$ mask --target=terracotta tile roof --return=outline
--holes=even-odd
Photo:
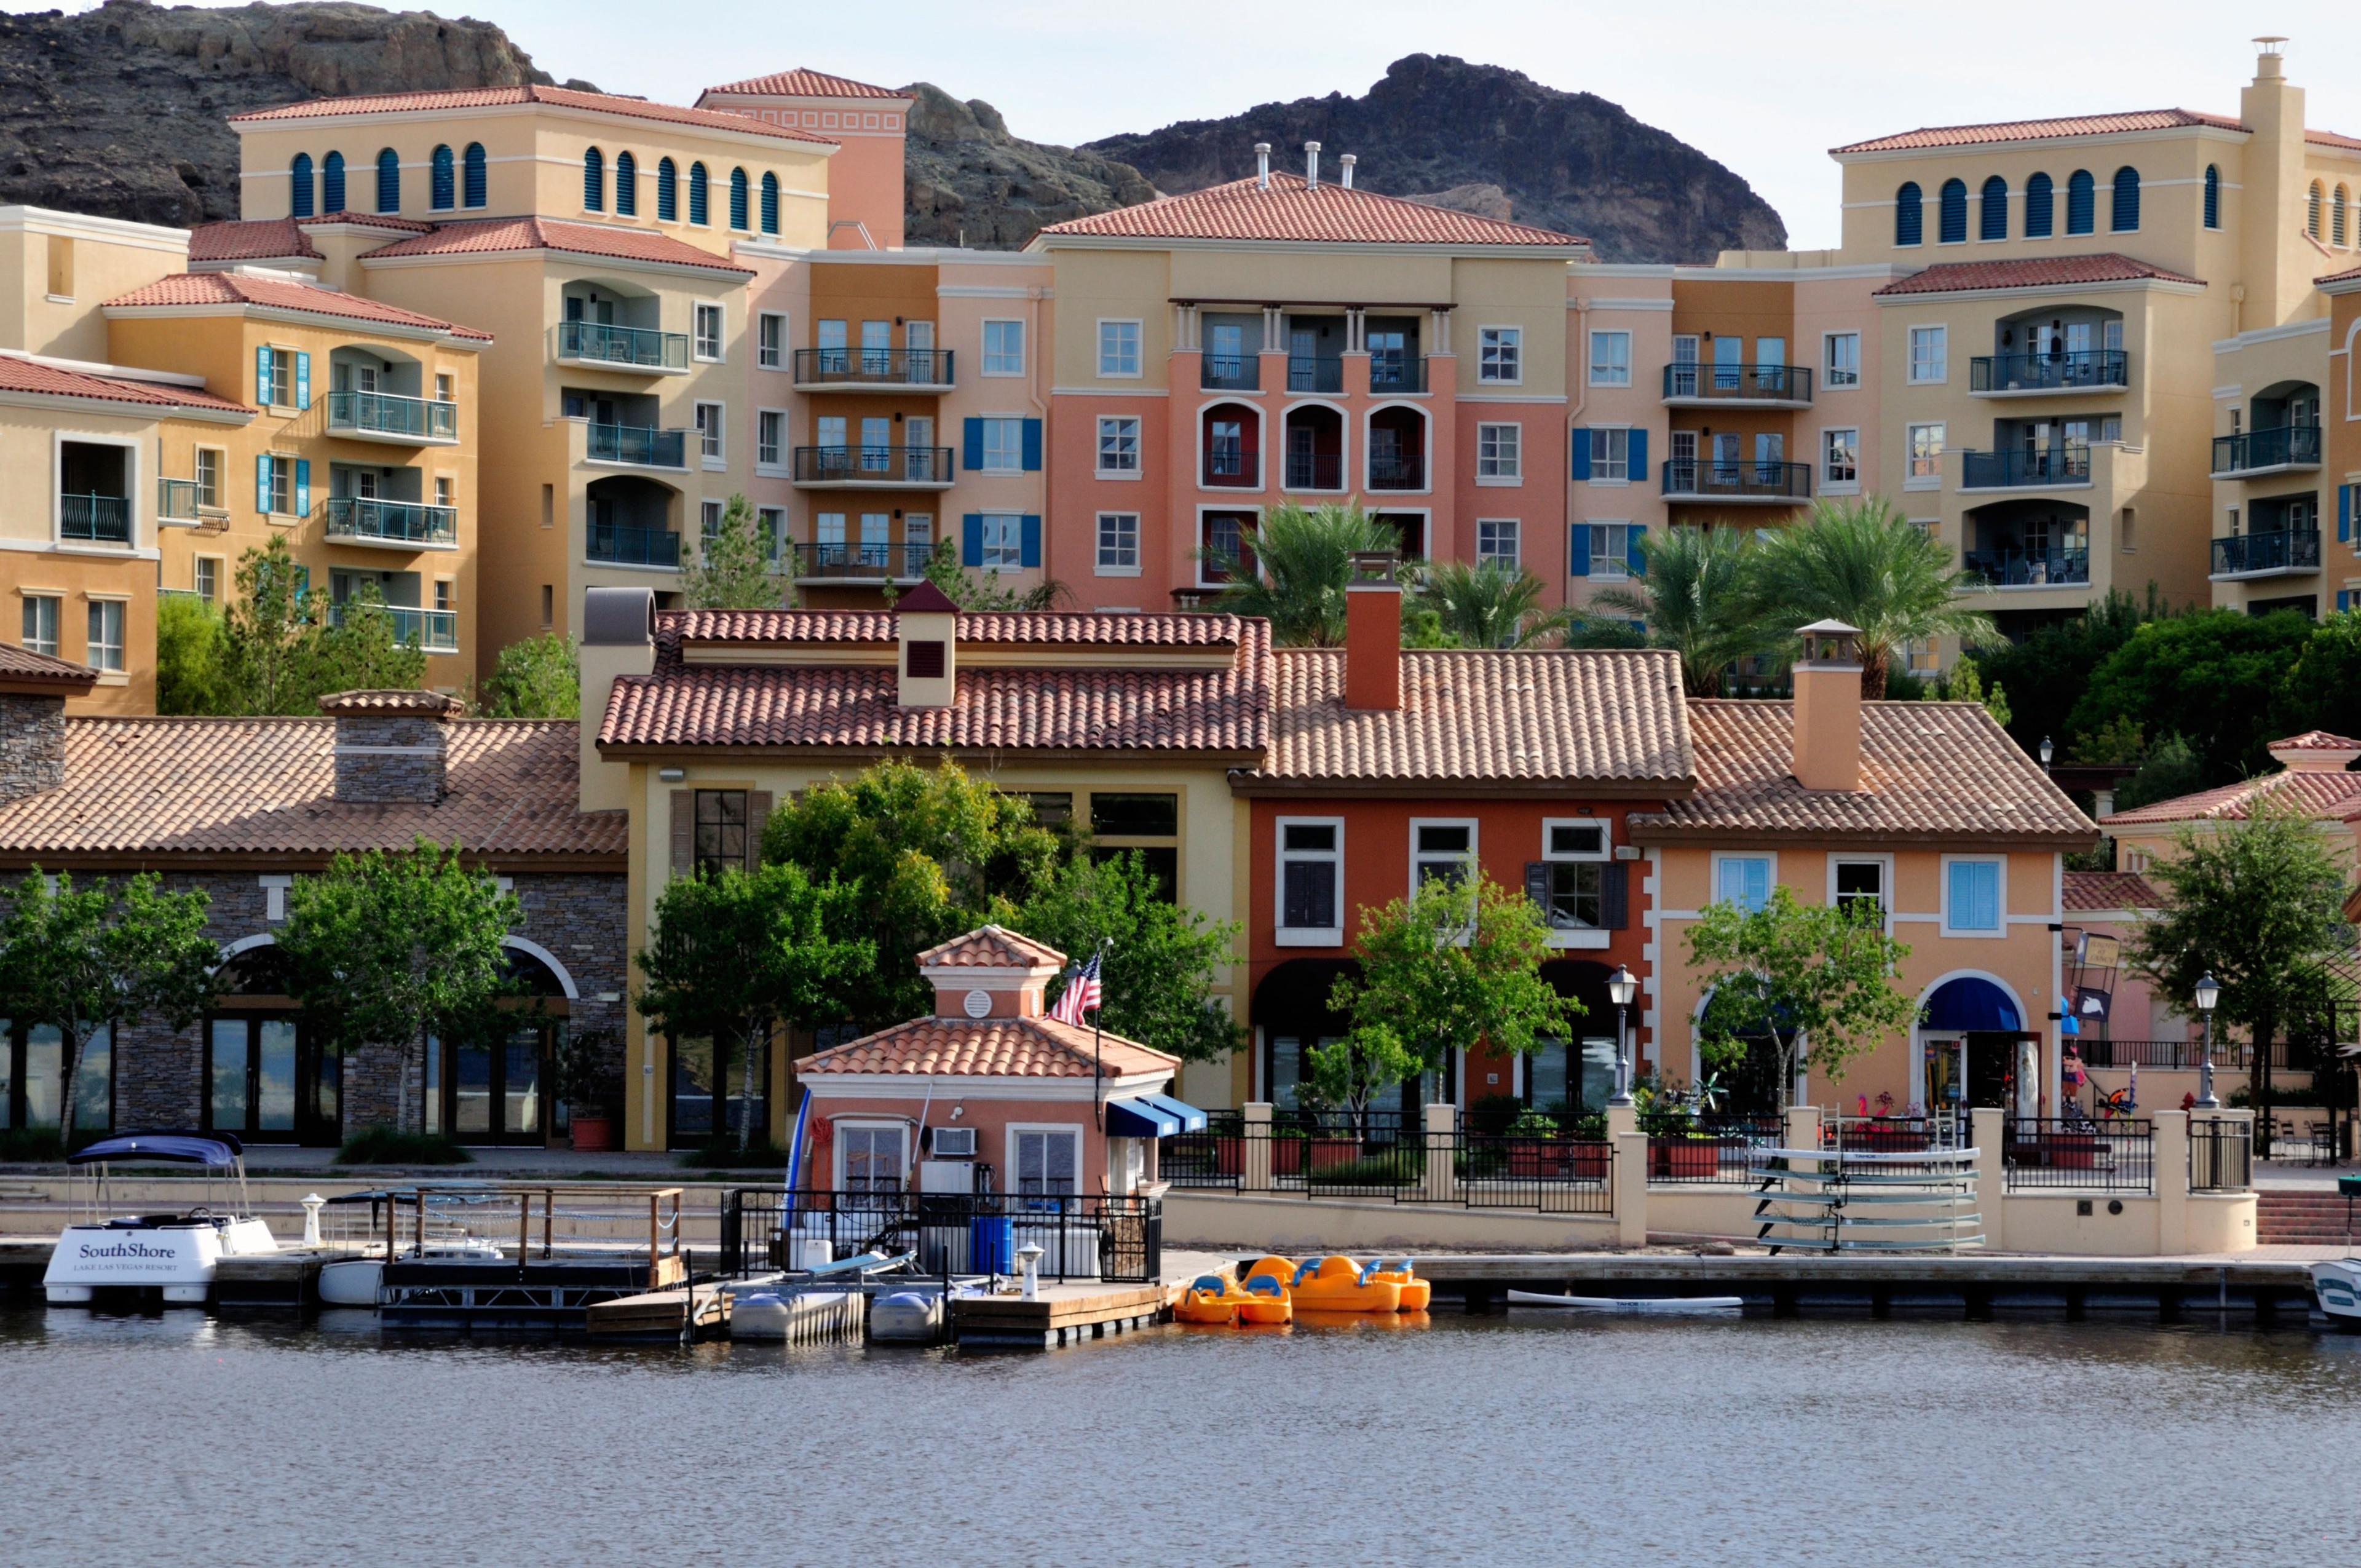
[[[613,225],[524,217],[459,222],[440,225],[432,232],[365,253],[364,261],[390,258],[536,251],[545,250],[631,260],[664,263],[750,277],[751,269],[736,267],[719,256],[658,233]]]
[[[88,690],[96,681],[96,673],[91,667],[27,650],[13,643],[0,642],[0,687],[18,691],[55,686],[62,696]]]
[[[231,125],[352,115],[491,107],[532,104],[608,114],[638,119],[739,132],[752,131],[793,140],[833,145],[830,138],[717,112],[654,103],[646,100],[548,86],[529,85],[324,98],[240,113],[227,117]]]
[[[2072,803],[2007,736],[1979,704],[1883,701],[1862,705],[1862,791],[1848,793],[1806,791],[1792,775],[1793,704],[1784,700],[1690,699],[1688,706],[1699,781],[1694,796],[1671,803],[1663,814],[1631,817],[1635,836],[1652,841],[1703,837],[1804,833],[1826,838],[2048,841],[2076,848],[2094,841],[2095,828]]]
[[[1311,190],[1301,175],[1274,174],[1267,191],[1251,178],[1053,225],[1040,231],[1044,235],[1321,243],[1417,244],[1447,247],[1544,247],[1558,251],[1589,243],[1584,239],[1539,227],[1484,217],[1326,182]]]
[[[1324,781],[1367,785],[1461,783],[1560,787],[1580,784],[1632,784],[1642,794],[1687,791],[1693,764],[1677,656],[1669,651],[1405,651],[1401,655],[1402,708],[1392,711],[1356,711],[1344,707],[1345,651],[1290,648],[1275,651],[1273,746],[1269,762],[1243,781],[1246,787]]]
[[[333,212],[294,221],[304,229],[324,225],[346,225],[410,233],[425,233],[433,231],[437,225],[434,221],[404,218],[395,214],[363,212],[348,208],[343,208]]]
[[[799,68],[706,88],[700,97],[716,93],[808,97],[890,99],[906,97],[904,93],[803,68]]]
[[[1067,954],[995,925],[986,925],[917,954],[916,963],[921,970],[930,967],[965,967],[1007,969],[1025,969],[1039,966],[1060,968],[1067,963]]]
[[[253,413],[246,405],[198,389],[158,382],[103,376],[43,364],[0,351],[0,390],[82,398],[147,406],[161,411],[181,408]]]
[[[2272,754],[2286,752],[2297,753],[2316,752],[2361,752],[2361,740],[2337,735],[2319,729],[2268,742],[2266,750]]]
[[[2202,126],[2241,131],[2246,128],[2235,118],[2174,108],[2077,116],[1922,128],[1831,148],[1832,155],[1897,150],[1914,150],[2059,137],[2110,135],[2141,131]]]
[[[1119,637],[1099,633],[1141,621],[1203,620],[1236,638],[1236,655],[1219,669],[1135,667],[1111,662],[1086,668],[966,667],[956,672],[957,700],[948,708],[906,709],[896,707],[896,671],[889,664],[778,666],[682,663],[682,624],[703,615],[750,617],[761,629],[806,620],[883,621],[884,629],[862,641],[888,641],[892,617],[847,612],[698,612],[660,616],[654,672],[615,681],[601,721],[600,748],[724,748],[862,752],[1005,751],[1202,752],[1259,762],[1270,734],[1270,660],[1267,621],[1224,617],[961,616],[961,640],[1112,644]]]
[[[1872,291],[1874,296],[1916,295],[1971,291],[2052,287],[2073,284],[2151,280],[2202,285],[2203,281],[2113,253],[2081,256],[2064,256],[2022,260],[1950,263],[1933,266]]]
[[[267,220],[224,221],[198,225],[190,232],[188,259],[193,263],[299,258],[319,259],[320,254],[291,217]]]
[[[2137,873],[2115,872],[2067,872],[2062,874],[2062,907],[2068,914],[2159,908],[2164,901],[2157,890]]]
[[[104,302],[107,310],[165,306],[246,304],[418,329],[473,341],[491,342],[491,334],[392,305],[305,282],[225,272],[197,272],[173,275]]]
[[[2101,820],[2103,828],[2201,821],[2230,821],[2248,819],[2257,800],[2268,795],[2277,807],[2301,811],[2318,819],[2350,820],[2361,817],[2361,775],[2342,771],[2288,771],[2120,811]]]
[[[457,718],[464,715],[467,706],[454,696],[421,689],[359,689],[324,695],[317,699],[320,709],[328,715],[360,714],[413,715],[438,718]]]
[[[1098,1071],[1111,1077],[1173,1071],[1180,1059],[1110,1033],[1099,1035],[1041,1016],[977,1020],[933,1018],[914,1020],[807,1057],[796,1064],[798,1074],[873,1073],[969,1077],[1091,1078]]]
[[[1236,644],[1244,623],[1235,615],[1202,613],[1094,614],[1050,611],[962,614],[956,623],[957,641],[1025,645],[1082,643],[1094,645],[1214,649]],[[884,610],[700,610],[664,612],[659,624],[687,643],[893,643],[896,639],[895,614]]]
[[[470,720],[450,725],[445,797],[435,805],[344,805],[333,800],[335,719],[324,718],[77,718],[67,720],[65,781],[60,787],[0,806],[0,861],[20,865],[39,858],[159,860],[267,854],[311,856],[410,844],[417,834],[496,856],[610,857],[620,861],[629,840],[624,812],[579,813],[577,727],[571,721]]]

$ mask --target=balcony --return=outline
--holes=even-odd
[[[410,502],[361,498],[334,498],[325,502],[325,534],[329,539],[352,543],[410,549],[453,549],[456,547],[456,509]]]
[[[1344,487],[1343,459],[1340,453],[1291,453],[1286,457],[1284,488],[1292,490],[1341,490]]]
[[[2243,434],[2213,438],[2211,478],[2240,477],[2320,467],[2323,434],[2318,425],[2308,424],[2253,430]]]
[[[2127,352],[2120,349],[2068,352],[2008,354],[1971,357],[1970,392],[1994,397],[2128,389]]]
[[[929,543],[895,544],[828,542],[786,546],[792,552],[791,569],[797,581],[865,582],[910,581],[920,579],[936,546]]]
[[[557,357],[563,361],[606,368],[657,374],[686,374],[688,364],[687,334],[569,320],[559,323]]]
[[[1399,491],[1417,491],[1425,488],[1425,477],[1422,454],[1411,453],[1400,455],[1372,454],[1367,459],[1368,472],[1367,488],[1372,490]]]
[[[328,427],[331,433],[349,439],[379,441],[411,445],[456,444],[456,403],[389,394],[357,391],[333,391],[328,394]]]
[[[1288,364],[1288,391],[1301,393],[1342,393],[1342,359],[1299,356],[1290,357]]]
[[[131,505],[129,498],[94,494],[67,494],[60,497],[60,537],[67,541],[125,545],[131,543]]]
[[[391,622],[393,639],[397,643],[417,647],[430,653],[449,653],[458,652],[456,611],[379,605]],[[341,626],[354,600],[331,604],[329,615],[330,625]]]
[[[1373,394],[1414,394],[1428,391],[1427,362],[1424,356],[1389,350],[1370,352],[1370,389]]]
[[[2060,445],[2037,449],[2015,448],[1995,452],[1962,451],[1960,490],[2080,488],[2092,485],[2090,448],[2086,445]]]
[[[1813,372],[1809,367],[1781,365],[1707,364],[1697,362],[1675,362],[1664,367],[1662,401],[1672,406],[1748,405],[1798,408],[1811,405]]]
[[[953,350],[922,349],[818,348],[794,351],[794,379],[798,390],[907,392],[943,392],[954,389]]]
[[[1790,505],[1810,499],[1811,493],[1811,465],[1740,460],[1727,462],[1690,459],[1671,459],[1662,466],[1662,488],[1666,499],[1763,505]]]
[[[2087,547],[2030,551],[2009,549],[1963,552],[1962,568],[1994,587],[2028,587],[2059,586],[2086,586],[2090,581],[2090,555]]]
[[[680,556],[680,534],[669,529],[592,521],[588,527],[586,556],[591,563],[635,566],[677,568]]]
[[[2321,565],[2321,535],[2317,530],[2282,530],[2213,539],[2211,576],[2217,579],[2301,574],[2319,571]]]
[[[199,526],[201,522],[202,488],[196,480],[160,478],[159,482],[158,520],[159,525]]]
[[[1259,390],[1259,356],[1253,355],[1220,355],[1207,354],[1202,356],[1201,365],[1201,389],[1211,390]]]
[[[861,445],[857,446],[800,446],[794,449],[793,481],[799,488],[885,488],[945,489],[952,485],[955,472],[952,449],[944,446]]]
[[[624,425],[590,423],[587,428],[586,455],[587,460],[638,466],[680,469],[686,467],[685,432]]]

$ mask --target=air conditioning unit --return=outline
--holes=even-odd
[[[928,1129],[928,1152],[937,1158],[972,1158],[976,1155],[975,1129],[972,1127],[933,1127]]]

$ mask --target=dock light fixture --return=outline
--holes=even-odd
[[[1029,1241],[1016,1250],[1016,1255],[1019,1261],[1022,1277],[1021,1299],[1030,1301],[1038,1299],[1038,1264],[1047,1250],[1035,1243]]]
[[[1624,965],[1620,964],[1607,981],[1609,998],[1617,1009],[1616,1089],[1609,1105],[1626,1108],[1635,1103],[1631,1090],[1631,1076],[1626,1016],[1628,1008],[1635,998],[1639,988],[1639,981]]]
[[[2054,745],[2051,739],[2045,735],[2039,746],[2039,760],[2046,774],[2049,772],[2054,753]]]
[[[2219,1109],[2219,1102],[2215,1095],[2212,1053],[2213,1012],[2219,1001],[2221,988],[2208,969],[2193,987],[2193,999],[2203,1021],[2203,1039],[2201,1070],[2200,1095],[2196,1102],[2197,1108],[2208,1110]]]

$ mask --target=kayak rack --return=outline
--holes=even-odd
[[[1763,1179],[1755,1212],[1760,1239],[1774,1255],[1785,1249],[1834,1253],[1918,1253],[1983,1244],[1976,1190],[1977,1149],[1932,1149],[1894,1152],[1830,1148],[1764,1150],[1770,1167]]]

